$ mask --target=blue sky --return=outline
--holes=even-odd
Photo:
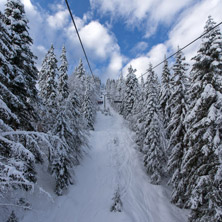
[[[221,0],[125,0],[69,0],[71,10],[74,16],[84,45],[94,72],[104,80],[108,78],[117,78],[121,72],[127,74],[127,69],[130,64],[137,69],[137,75],[139,76],[147,70],[150,61],[154,65],[163,60],[165,54],[168,55],[176,51],[178,45],[183,46],[202,34],[204,25],[208,15],[212,15],[216,22],[222,21],[221,11],[222,7]],[[84,57],[74,29],[71,22],[64,0],[21,0],[24,4],[28,19],[29,19],[30,33],[34,41],[33,50],[38,57],[37,65],[40,69],[44,56],[52,43],[54,45],[58,59],[62,46],[66,45],[69,64],[69,74],[73,71],[81,57],[85,61]],[[200,42],[198,42],[184,51],[188,61],[194,55]],[[3,10],[6,0],[0,0],[0,9]],[[162,67],[158,67],[155,71],[160,75]],[[89,71],[86,62],[85,63],[86,70]]]

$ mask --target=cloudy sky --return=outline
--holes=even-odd
[[[221,0],[118,0],[69,0],[70,6],[94,73],[100,76],[104,81],[108,78],[117,78],[121,72],[126,73],[127,67],[131,64],[137,71],[138,76],[145,72],[150,62],[155,65],[162,61],[165,55],[167,56],[176,51],[178,46],[182,47],[197,37],[202,34],[204,25],[208,15],[212,15],[216,23],[222,22],[222,4]],[[65,4],[64,0],[20,0],[24,3],[27,16],[30,22],[30,33],[34,41],[33,50],[38,57],[37,65],[39,69],[44,56],[52,43],[55,48],[57,56],[59,57],[63,44],[67,49],[67,54],[69,62],[69,72],[71,74],[81,57],[85,61],[80,45]],[[184,52],[188,61],[195,53],[200,41],[187,48]],[[0,10],[4,10],[4,5],[7,0],[0,0]],[[158,67],[155,71],[160,74],[162,67]],[[86,71],[89,71],[85,62]]]

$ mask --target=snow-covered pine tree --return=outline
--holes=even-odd
[[[0,13],[0,49],[0,61],[1,65],[0,70],[0,154],[1,158],[0,185],[0,193],[3,189],[5,193],[9,190],[17,188],[23,188],[27,190],[31,188],[36,180],[36,174],[34,166],[35,161],[38,162],[42,161],[41,155],[37,146],[35,139],[21,131],[17,132],[13,130],[21,127],[21,120],[18,116],[18,112],[15,110],[24,110],[28,107],[23,102],[19,96],[14,94],[10,89],[14,68],[11,59],[14,53],[13,48],[11,45],[10,30],[2,20],[4,19],[4,15]]]
[[[145,84],[143,76],[141,76],[141,81],[140,85],[141,91],[141,97],[144,102],[145,97],[144,93],[145,95]]]
[[[114,194],[114,195],[113,199],[112,197],[113,203],[110,209],[111,212],[121,212],[122,210],[122,205],[123,205],[121,200],[120,191],[119,187],[118,187]]]
[[[58,104],[57,87],[57,76],[58,72],[56,54],[55,56],[53,44],[47,53],[43,61],[41,69],[39,73],[39,78],[38,82],[39,86],[39,95],[41,99],[43,106],[40,107],[41,121],[40,125],[42,131],[47,132],[50,130],[58,113]]]
[[[57,65],[57,61],[56,56],[54,52],[54,48],[52,44],[51,47],[47,53],[43,61],[41,71],[40,69],[39,76],[39,82],[38,80],[40,91],[40,96],[44,105],[48,107],[49,111],[51,111],[51,112],[56,108],[57,84],[56,80],[58,68]]]
[[[71,91],[75,90],[78,95],[79,98],[81,102],[83,102],[86,89],[87,86],[85,85],[87,84],[86,77],[86,72],[81,58],[78,65],[75,69],[74,73],[69,77],[70,81],[70,83],[69,87]]]
[[[9,83],[11,77],[12,78],[13,73],[12,72],[12,65],[10,64],[10,60],[14,52],[14,50],[11,44],[10,35],[10,31],[3,21],[5,21],[5,17],[0,10],[0,61],[1,67],[0,65],[1,82],[4,82],[8,87]]]
[[[18,128],[23,129],[33,130],[38,119],[37,111],[34,107],[34,104],[38,101],[36,85],[38,71],[35,65],[36,55],[35,57],[31,50],[31,46],[33,42],[28,32],[28,21],[26,17],[24,9],[24,5],[18,0],[8,0],[6,4],[5,13],[5,22],[7,26],[10,31],[10,44],[14,49],[13,54],[10,58],[10,62],[13,67],[13,73],[11,73],[9,87],[12,93],[15,94],[24,105],[24,109],[12,109],[13,112],[17,114],[18,118],[21,120]]]
[[[123,116],[125,119],[129,119],[130,118],[128,117],[133,115],[133,111],[135,102],[138,98],[138,89],[139,87],[138,80],[135,74],[136,70],[137,69],[133,69],[131,65],[130,66],[128,69],[128,72],[125,84],[125,91],[123,103],[124,108],[123,109]]]
[[[87,125],[88,129],[93,130],[94,130],[94,126],[93,128],[94,123],[94,119],[93,106],[92,101],[90,97],[90,83],[87,77],[87,87],[85,93],[83,105],[83,114],[87,123]]]
[[[74,91],[69,94],[69,95],[66,106],[66,112],[69,119],[70,126],[72,130],[72,134],[75,140],[75,142],[72,146],[72,147],[75,151],[76,154],[77,164],[80,163],[80,159],[82,158],[84,153],[82,149],[83,147],[89,145],[87,144],[88,142],[86,137],[87,135],[87,124],[85,119],[81,111],[81,106],[77,93]]]
[[[165,59],[162,73],[160,98],[160,105],[163,116],[163,124],[165,129],[166,129],[169,123],[170,119],[170,107],[169,107],[171,91],[170,72],[168,65],[168,60],[167,62],[166,57],[165,55]],[[169,139],[169,134],[168,136],[166,132],[167,139],[168,137]]]
[[[59,105],[62,105],[62,101],[66,100],[67,99],[69,95],[68,80],[68,73],[67,75],[68,67],[68,62],[66,56],[66,51],[65,46],[63,46],[62,51],[62,53],[60,57],[61,64],[59,68],[58,86],[57,92],[58,96],[57,94]]]
[[[145,138],[145,130],[144,128],[145,124],[145,120],[146,116],[144,114],[144,110],[146,106],[145,105],[145,85],[143,76],[141,77],[140,90],[139,97],[137,107],[138,105],[138,109],[137,116],[135,119],[136,121],[135,126],[136,138],[135,142],[136,142],[140,151],[142,151],[144,136]]]
[[[169,172],[171,176],[170,182],[173,186],[172,197],[172,202],[181,207],[183,206],[184,197],[183,199],[184,190],[181,187],[183,180],[181,173],[181,164],[183,155],[185,151],[184,139],[185,131],[186,133],[184,122],[185,117],[187,110],[187,97],[186,95],[188,90],[187,86],[188,78],[186,74],[188,64],[185,63],[185,58],[182,52],[178,51],[176,55],[176,60],[173,69],[172,84],[172,88],[170,97],[166,99],[167,105],[170,109],[171,117],[169,123],[168,121],[167,129],[170,129],[169,141],[167,151],[169,156],[168,159],[168,163],[167,167]],[[169,78],[168,83],[169,85]],[[169,94],[169,88],[168,91]]]
[[[211,16],[208,19],[204,28],[204,32],[210,31],[202,37],[202,43],[195,57],[193,58],[194,62],[191,72],[191,84],[189,96],[189,103],[190,101],[189,111],[185,119],[187,130],[185,137],[186,147],[187,145],[186,151],[183,156],[182,167],[182,174],[186,200],[185,206],[191,208],[191,213],[189,219],[190,222],[216,221],[222,221],[222,201],[221,197],[222,181],[222,164],[221,160],[222,148],[221,144],[222,120],[222,90],[221,86],[222,68],[222,38],[219,27],[211,29],[216,25]]]
[[[86,73],[84,67],[82,60],[83,59],[80,59],[79,64],[75,72],[76,77],[82,80],[84,78]]]
[[[144,160],[144,164],[146,168],[147,173],[151,175],[151,182],[155,184],[159,184],[164,173],[165,156],[163,142],[162,144],[161,127],[161,120],[159,112],[160,107],[159,106],[159,90],[157,77],[152,69],[152,65],[150,64],[148,71],[147,81],[146,86],[146,95],[147,99],[145,105],[146,103],[146,108],[144,114],[146,119],[145,120],[144,131],[145,129],[145,136],[143,144]]]
[[[12,211],[9,218],[8,218],[7,222],[18,222],[18,220],[14,212],[15,211]]]
[[[62,195],[69,185],[69,184],[73,184],[73,181],[71,173],[72,171],[71,169],[73,165],[70,160],[69,153],[69,147],[65,140],[61,140],[58,136],[59,140],[57,140],[53,141],[52,146],[53,148],[51,153],[50,151],[49,162],[49,171],[54,177],[56,181],[55,193],[58,195]],[[59,136],[63,137],[60,135],[63,134],[63,124],[62,122],[58,124],[58,127],[62,127],[57,129],[55,128],[53,129],[53,133],[54,133],[58,132]],[[58,120],[59,122],[63,120],[62,117]]]

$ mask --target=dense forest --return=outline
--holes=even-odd
[[[0,192],[3,205],[21,205],[21,207],[28,208],[23,197],[18,194],[18,189],[29,191],[33,190],[38,178],[37,171],[39,165],[44,165],[48,170],[48,177],[53,177],[55,180],[55,191],[57,195],[62,195],[69,185],[74,183],[74,167],[80,163],[85,151],[82,147],[87,147],[87,139],[88,131],[93,128],[96,110],[95,109],[96,100],[100,87],[100,79],[87,75],[81,60],[71,76],[67,75],[68,65],[65,46],[63,48],[58,61],[54,51],[53,44],[46,54],[39,72],[35,66],[36,56],[32,53],[31,48],[33,43],[28,31],[28,21],[26,17],[23,4],[17,0],[11,0],[7,2],[4,13],[0,11]],[[13,211],[10,217],[16,217]],[[68,77],[70,80],[68,85]],[[12,219],[8,221],[16,221]]]
[[[125,80],[122,75],[118,80],[107,79],[106,88],[112,105],[129,123],[130,128],[135,132],[135,140],[138,146],[138,150],[143,154],[143,163],[147,173],[151,178],[152,184],[161,184],[164,178],[168,178],[168,183],[172,188],[171,201],[179,207],[192,210],[189,217],[189,222],[197,222],[222,221],[222,145],[221,137],[222,129],[222,36],[219,27],[212,29],[216,24],[211,16],[209,16],[204,29],[207,34],[202,37],[202,41],[196,55],[192,58],[193,62],[192,67],[188,67],[183,54],[179,47],[171,68],[169,68],[168,61],[165,59],[160,82],[154,71],[151,63],[147,71],[146,82],[142,76],[139,82],[135,74],[136,70],[131,67],[128,68],[128,73]]]
[[[59,196],[63,195],[71,185],[75,184],[75,170],[87,152],[89,132],[94,130],[98,99],[101,93],[101,82],[99,78],[87,74],[81,59],[72,74],[68,75],[68,64],[65,45],[61,50],[60,56],[56,55],[52,44],[44,58],[39,71],[36,66],[37,57],[32,52],[33,41],[29,33],[29,24],[25,14],[24,5],[18,0],[7,0],[4,12],[0,12],[0,201],[0,214],[7,215],[8,222],[18,221],[15,211],[10,207],[18,207],[25,210],[30,209],[30,204],[25,197],[35,189],[41,177],[42,168],[47,169],[47,178],[54,181],[52,189]],[[157,76],[151,64],[147,64],[146,80],[142,77],[138,79],[132,66],[129,67],[127,76],[121,75],[118,80],[108,79],[106,83],[106,94],[111,105],[125,120],[134,134],[134,138],[138,151],[143,155],[143,166],[150,179],[151,183],[155,185],[167,185],[172,188],[171,202],[181,208],[190,209],[189,222],[222,222],[222,73],[222,36],[219,27],[213,28],[215,24],[213,18],[209,16],[204,29],[204,34],[198,50],[192,61],[192,68],[187,64],[182,51],[179,47],[175,57],[172,62],[172,66],[165,60],[162,72],[161,79]],[[111,211],[119,211],[123,204],[117,189]]]

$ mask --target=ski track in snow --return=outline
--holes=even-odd
[[[34,222],[185,222],[187,219],[187,211],[179,209],[169,202],[169,192],[166,187],[153,185],[149,183],[149,178],[146,174],[140,161],[132,139],[132,133],[124,124],[123,118],[110,108],[112,116],[106,116],[99,112],[96,119],[95,131],[92,131],[89,140],[90,146],[89,155],[84,158],[81,165],[77,167],[75,176],[76,182],[74,186],[70,186],[68,192],[60,197],[56,197],[53,193],[54,203],[52,203],[43,196],[39,195],[37,199],[33,204],[33,210],[26,213],[22,221],[27,222],[33,221]],[[110,208],[113,202],[112,198],[118,187],[123,205],[122,212],[110,212]]]

